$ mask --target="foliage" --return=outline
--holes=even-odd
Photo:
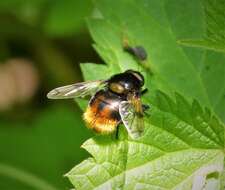
[[[81,113],[75,105],[71,103],[72,109],[61,106],[50,107],[50,104],[57,104],[58,102],[50,102],[46,97],[47,92],[54,87],[59,85],[66,84],[81,80],[79,65],[80,60],[94,59],[96,57],[89,44],[90,38],[85,29],[85,17],[91,14],[91,7],[92,5],[90,1],[76,1],[70,0],[66,1],[56,0],[9,0],[5,1],[0,1],[0,23],[1,27],[0,44],[0,65],[13,58],[22,58],[29,59],[37,69],[40,77],[40,87],[38,92],[34,98],[28,102],[19,104],[4,112],[0,109],[0,189],[9,190],[14,189],[21,190],[42,189],[46,190],[55,189],[69,189],[71,185],[62,175],[64,173],[75,164],[78,163],[88,155],[84,150],[80,149],[80,145],[86,138],[90,136],[90,132],[84,127],[81,118]],[[6,84],[10,88],[12,84],[10,79],[6,78],[6,81],[1,81],[1,84]],[[7,91],[1,90],[2,96],[12,96]],[[0,74],[5,75],[4,71],[0,70]],[[58,104],[68,103],[63,101]],[[20,90],[16,85],[16,89]]]
[[[214,0],[216,1],[210,0],[204,0],[203,2],[204,10],[204,14],[206,21],[206,33],[203,39],[188,39],[180,40],[180,43],[184,45],[191,46],[201,47],[212,50],[225,53],[225,2],[222,0]]]
[[[35,189],[56,190],[66,188],[67,184],[65,179],[62,179],[62,173],[64,173],[74,164],[85,158],[87,155],[84,151],[80,151],[80,144],[87,136],[90,135],[82,124],[77,114],[74,114],[74,110],[66,108],[65,106],[55,106],[36,116],[32,122],[32,120],[19,123],[16,126],[7,122],[0,121],[0,153],[1,157],[0,168],[0,185],[1,189],[10,190],[14,187],[18,190],[31,189]]]
[[[38,26],[48,35],[52,37],[61,36],[67,36],[72,35],[79,32],[84,26],[84,21],[85,17],[90,15],[92,8],[92,4],[90,0],[84,0],[86,1],[78,0],[74,1],[70,0],[66,1],[62,1],[58,0],[54,1],[48,0],[35,0],[31,1],[27,0],[9,0],[8,2],[4,1],[0,2],[0,12],[10,13],[14,15],[21,21],[29,25],[34,27]]]
[[[174,189],[188,190],[192,188],[201,189],[218,189],[222,177],[224,161],[224,126],[220,120],[225,121],[224,115],[225,111],[224,100],[224,58],[223,54],[200,49],[181,47],[177,44],[177,40],[185,38],[202,37],[205,33],[204,23],[207,21],[200,1],[153,1],[142,0],[138,1],[123,0],[112,3],[108,0],[100,0],[95,3],[99,16],[88,20],[89,30],[95,42],[94,47],[108,65],[83,64],[82,68],[85,79],[92,80],[107,78],[111,74],[117,73],[131,68],[137,70],[142,69],[146,79],[146,86],[151,92],[142,99],[151,106],[150,115],[145,117],[146,128],[145,135],[139,140],[135,141],[129,138],[123,126],[120,127],[119,139],[98,136],[88,140],[82,146],[93,156],[75,167],[66,175],[77,189],[155,189],[159,190]],[[125,39],[131,46],[140,45],[144,47],[148,53],[148,60],[144,63],[139,63],[131,56],[123,51],[123,43]]]
[[[92,4],[90,0],[84,0],[86,1],[81,0],[77,0],[75,1],[57,1],[52,4],[47,20],[45,23],[44,28],[47,33],[54,36],[67,35],[73,34],[75,32],[73,31],[79,32],[84,25],[84,21],[85,17],[89,15],[92,9]]]
[[[75,167],[66,175],[77,189],[98,189],[108,187],[115,189],[165,189],[188,190],[192,187],[199,189],[204,186],[206,190],[216,189],[220,180],[222,190],[225,185],[225,169],[223,173],[224,143],[225,102],[224,30],[224,0],[169,0],[118,0],[114,1],[106,0],[97,0],[92,4],[90,0],[69,0],[65,1],[57,0],[9,0],[0,2],[0,22],[1,26],[0,45],[0,64],[13,57],[23,57],[31,59],[37,67],[41,74],[41,90],[38,98],[34,98],[31,105],[25,105],[23,109],[17,108],[11,113],[3,113],[10,117],[10,121],[0,115],[0,189],[8,190],[15,189],[19,190],[34,189],[69,189],[66,179],[62,178],[62,174],[86,157],[87,153],[78,146],[90,135],[89,131],[84,127],[80,117],[81,113],[76,108],[71,110],[61,106],[50,108],[46,102],[45,94],[53,87],[81,80],[77,62],[87,61],[100,62],[90,48],[90,39],[84,27],[84,21],[87,16],[92,15],[87,21],[90,33],[95,42],[94,47],[107,65],[86,63],[81,65],[85,80],[105,79],[111,75],[132,68],[140,71],[145,75],[146,85],[150,92],[143,97],[144,103],[150,104],[151,108],[145,118],[146,126],[145,136],[135,142],[129,138],[126,131],[121,124],[119,131],[119,140],[115,139],[114,134],[110,136],[97,136],[86,141],[83,146],[92,156]],[[147,61],[140,63],[130,55],[123,51],[124,40],[128,42],[130,46],[140,45],[144,47],[149,55]],[[84,110],[87,104],[86,100],[78,100],[79,104]],[[25,121],[20,120],[25,117]]]

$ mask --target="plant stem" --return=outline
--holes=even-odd
[[[0,164],[0,175],[3,175],[14,179],[19,181],[36,189],[41,190],[57,190],[57,188],[56,188],[47,182],[40,178],[28,172],[20,170],[20,169],[4,164]]]

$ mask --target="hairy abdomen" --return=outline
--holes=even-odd
[[[92,129],[96,132],[102,134],[108,134],[113,132],[121,121],[118,109],[120,101],[120,100],[113,96],[112,97],[107,93],[109,92],[101,91],[100,90],[90,102],[83,116],[88,128]]]

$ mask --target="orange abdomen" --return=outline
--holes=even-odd
[[[95,132],[103,134],[108,134],[113,132],[116,128],[120,122],[119,107],[120,100],[117,96],[113,95],[106,91],[99,91],[91,100],[89,104],[89,105],[84,113],[83,117],[87,125],[87,127],[93,129]]]

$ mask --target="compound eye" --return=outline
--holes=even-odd
[[[120,94],[124,93],[125,90],[123,86],[117,83],[110,83],[109,87],[111,91],[112,91],[116,93]]]

